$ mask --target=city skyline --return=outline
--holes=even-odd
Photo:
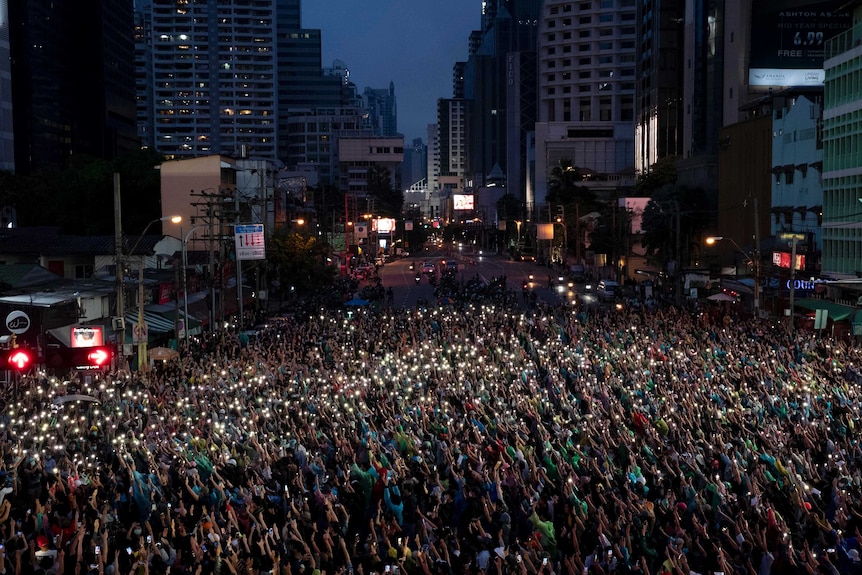
[[[317,3],[305,2],[302,8],[302,28],[320,29],[322,33],[323,65],[330,66],[335,59],[345,61],[351,73],[351,78],[359,89],[388,87],[394,81],[398,115],[398,130],[408,143],[415,138],[427,139],[427,124],[436,123],[436,103],[439,98],[451,98],[454,62],[467,60],[469,33],[481,26],[481,0],[440,0],[433,3],[387,0],[376,2],[373,11],[367,5],[346,0],[331,0]]]

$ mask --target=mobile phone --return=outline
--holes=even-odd
[[[273,534],[273,529],[271,526],[268,530],[269,535],[270,534]]]
[[[520,553],[519,552],[516,556],[517,561],[518,563],[522,562],[522,557]]]
[[[387,574],[388,573],[391,571],[391,566],[389,565],[385,565],[384,570]]]
[[[148,544],[152,543],[152,537],[151,535],[147,535],[146,538],[146,540]]]
[[[126,550],[128,555],[132,555],[132,551],[131,547],[127,547]]]
[[[95,545],[95,553],[97,556],[101,555],[101,548],[98,544],[96,547]]]
[[[173,506],[172,505],[169,501],[167,504],[167,508],[169,509]]]
[[[205,551],[206,553],[207,549],[205,545],[201,545],[201,549],[204,553]]]
[[[543,559],[543,563],[542,561],[543,566],[547,565],[548,561],[548,558],[546,557],[544,558]]]

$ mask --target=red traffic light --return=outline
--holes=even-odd
[[[12,351],[7,357],[7,362],[9,366],[19,371],[23,371],[29,367],[33,358],[29,351],[20,348]]]
[[[87,359],[89,364],[97,366],[101,366],[105,364],[110,361],[110,353],[106,349],[102,348],[93,348],[87,355]]]

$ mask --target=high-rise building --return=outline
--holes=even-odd
[[[635,168],[638,173],[644,173],[661,158],[681,155],[683,102],[682,101],[684,0],[644,0],[638,2],[634,21],[637,27],[636,117]],[[632,13],[626,13],[627,19],[632,17]]]
[[[856,1],[852,28],[827,41],[825,47],[825,76],[823,122],[823,242],[822,272],[823,276],[855,278],[862,269],[862,227],[859,216],[862,193],[862,132],[859,119],[862,114],[862,91],[859,86],[862,75],[862,5]]]
[[[438,142],[439,158],[439,171],[438,182],[441,189],[456,191],[463,189],[465,174],[466,116],[466,101],[458,99],[439,99],[437,109]]]
[[[0,170],[14,172],[15,167],[14,156],[13,117],[9,31],[9,25],[7,0],[0,0]]]
[[[8,113],[10,99],[13,110],[14,158],[16,172],[25,174],[41,168],[65,166],[72,154],[109,159],[138,147],[135,125],[133,25],[131,4],[97,0],[84,4],[37,0],[8,3],[8,15],[4,14],[6,1],[0,13],[0,27],[8,28],[8,55],[12,65],[0,64],[0,78],[6,77],[0,97],[4,103],[2,109]],[[8,166],[8,151],[4,151],[4,164]],[[8,134],[9,126],[0,126],[0,130]]]
[[[563,0],[547,0],[544,5],[541,21],[538,57],[539,78],[538,112],[539,120],[536,125],[535,205],[544,204],[550,171],[564,159],[585,173],[612,181],[631,176],[634,166],[634,127],[636,52],[635,0],[596,0],[589,2],[574,2]]]
[[[421,138],[415,138],[409,147],[405,147],[404,154],[404,164],[402,168],[402,177],[405,187],[410,187],[418,182],[426,180],[428,156],[427,147],[424,143]]]
[[[364,104],[368,114],[370,124],[375,135],[385,137],[393,137],[397,135],[397,108],[394,83],[390,82],[388,89],[381,89],[365,88],[363,95]]]
[[[507,186],[514,190],[523,190],[526,185],[526,126],[530,131],[536,119],[535,102],[535,56],[541,0],[493,0],[483,3],[482,29],[471,33],[469,41],[469,57],[463,69],[464,98],[467,102],[467,144],[465,173],[469,183],[474,187],[484,186],[490,173],[497,166],[507,177]],[[509,161],[517,161],[515,165],[509,165]]]
[[[136,5],[138,26],[149,26],[137,35],[146,44],[137,51],[150,56],[137,61],[138,66],[149,66],[138,74],[150,78],[147,93],[138,96],[150,99],[150,104],[139,108],[153,111],[152,135],[147,138],[157,150],[169,158],[192,157],[211,154],[239,155],[244,148],[261,158],[275,158],[277,146],[277,66],[275,34],[279,9],[291,5],[291,1],[264,2],[251,6],[246,3],[216,1],[178,3],[173,0],[142,0]]]

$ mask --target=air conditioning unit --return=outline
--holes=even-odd
[[[112,317],[112,326],[113,330],[118,331],[120,331],[124,329],[124,318],[120,317]]]
[[[862,296],[859,296],[857,299],[856,305],[858,306],[862,306]]]

